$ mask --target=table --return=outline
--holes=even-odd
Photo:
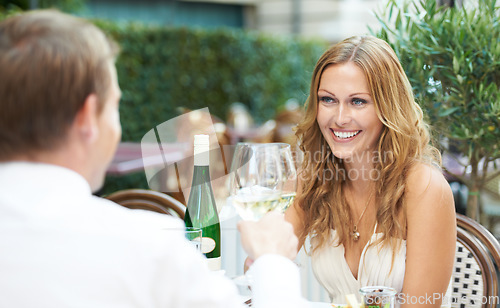
[[[107,174],[116,175],[124,175],[136,172],[144,172],[144,169],[148,167],[164,166],[170,162],[182,160],[185,156],[186,151],[189,149],[189,145],[185,143],[153,144],[130,142],[120,142],[114,157],[107,170]]]

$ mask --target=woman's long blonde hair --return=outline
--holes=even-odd
[[[376,218],[378,226],[383,234],[381,241],[395,245],[394,239],[404,238],[406,228],[405,201],[406,179],[409,170],[418,160],[440,165],[440,155],[436,148],[430,145],[430,138],[427,124],[423,120],[423,112],[414,99],[411,86],[399,61],[391,47],[383,40],[373,37],[351,37],[333,46],[324,53],[318,61],[313,73],[309,96],[306,105],[305,118],[297,127],[296,134],[299,146],[304,155],[301,177],[302,193],[297,199],[298,205],[304,214],[304,236],[310,235],[316,238],[315,249],[322,247],[329,239],[331,229],[336,229],[340,245],[349,242],[354,220],[344,194],[345,185],[349,180],[341,160],[334,156],[321,132],[316,120],[318,100],[317,92],[322,74],[326,67],[330,65],[352,62],[364,72],[374,102],[377,115],[384,126],[382,130],[373,161],[377,176],[375,198],[378,208]],[[402,224],[399,218],[402,213],[404,218]]]

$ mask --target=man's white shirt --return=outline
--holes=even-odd
[[[230,279],[212,272],[207,268],[204,257],[195,250],[180,233],[163,230],[183,227],[182,221],[171,216],[145,211],[130,210],[98,197],[92,196],[89,186],[83,177],[71,170],[53,165],[24,162],[9,162],[0,164],[0,307],[32,308],[55,307],[143,307],[147,308],[162,307],[185,308],[198,307],[244,307],[236,287]],[[256,260],[252,267],[254,307],[303,307],[308,305],[300,294],[299,272],[293,262],[278,255],[266,255]]]

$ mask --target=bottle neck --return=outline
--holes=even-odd
[[[194,150],[194,166],[209,166],[209,146],[207,145],[196,145],[195,143]]]

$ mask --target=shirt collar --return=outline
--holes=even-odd
[[[0,164],[0,190],[6,188],[24,191],[24,194],[34,190],[39,191],[52,191],[58,188],[67,192],[87,195],[91,195],[91,189],[88,182],[83,177],[83,176],[72,170],[61,166],[51,164],[34,162],[20,161],[6,162]]]

